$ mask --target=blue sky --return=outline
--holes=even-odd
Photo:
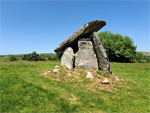
[[[53,53],[55,48],[64,40],[70,36],[74,32],[82,26],[88,22],[97,19],[103,19],[106,21],[107,25],[97,32],[106,31],[110,31],[113,33],[118,33],[124,36],[125,35],[130,37],[134,41],[134,45],[137,45],[137,51],[150,51],[150,36],[149,31],[150,31],[149,27],[150,25],[149,20],[149,16],[150,12],[149,5],[150,5],[149,1],[121,1],[123,2],[115,1],[56,1],[47,1],[49,0],[44,1],[40,0],[36,1],[6,1],[2,0],[1,3],[1,38],[0,55],[7,54],[19,54],[30,53],[34,51],[38,53]]]

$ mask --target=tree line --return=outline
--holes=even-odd
[[[10,61],[22,60],[33,61],[45,61],[49,60],[52,61],[60,60],[59,56],[58,55],[54,53],[53,55],[53,53],[45,54],[40,54],[36,53],[36,51],[33,52],[28,54],[20,55],[11,55],[10,57]]]

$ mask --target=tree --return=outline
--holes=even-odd
[[[138,52],[136,52],[136,62],[141,62],[143,55],[142,53]]]
[[[63,52],[57,52],[56,55],[57,53],[57,58],[60,59],[61,59],[61,58],[63,54]]]
[[[48,56],[48,60],[49,60],[53,61],[58,60],[57,54],[52,54]]]
[[[134,61],[136,57],[136,46],[134,45],[133,44],[132,38],[131,40],[130,37],[126,36],[123,37],[122,35],[118,34],[114,34],[109,31],[104,31],[106,32],[100,32],[98,35],[99,37],[102,42],[105,49],[110,61],[117,62],[134,62]]]
[[[25,53],[22,58],[22,60],[27,60],[27,55]]]
[[[30,60],[33,61],[38,61],[38,56],[39,56],[34,50],[34,52],[30,54]]]
[[[45,61],[46,60],[45,56],[41,55],[38,56],[38,61]]]
[[[12,55],[8,58],[10,58],[10,61],[16,61],[17,59],[17,57],[13,55]]]
[[[22,60],[34,61],[38,61],[38,58],[39,56],[35,51],[30,54],[27,54],[23,56]]]

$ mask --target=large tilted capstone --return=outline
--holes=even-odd
[[[64,65],[70,69],[73,69],[74,67],[78,68],[93,69],[101,69],[109,73],[113,73],[111,71],[109,60],[106,53],[105,52],[101,42],[96,32],[104,26],[106,25],[106,22],[103,20],[96,20],[86,24],[79,29],[75,32],[68,38],[61,43],[54,51],[57,52],[63,52],[63,54],[61,60],[61,65]]]
[[[106,25],[106,22],[103,20],[94,20],[96,21],[92,21],[86,24],[79,29],[75,32],[69,37],[65,40],[57,47],[56,48],[54,51],[57,52],[63,51],[66,47],[74,43],[79,39],[85,36],[90,34],[94,31],[96,31],[96,32],[104,26]]]

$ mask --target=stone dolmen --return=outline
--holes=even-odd
[[[69,37],[60,44],[54,51],[57,52],[63,52],[63,54],[61,58],[61,65],[63,65],[69,68],[70,69],[76,68],[93,69],[100,69],[105,71],[111,74],[112,72],[110,66],[109,60],[106,53],[98,36],[96,32],[104,26],[106,25],[106,22],[103,20],[95,20],[86,24],[79,29],[75,32]]]

